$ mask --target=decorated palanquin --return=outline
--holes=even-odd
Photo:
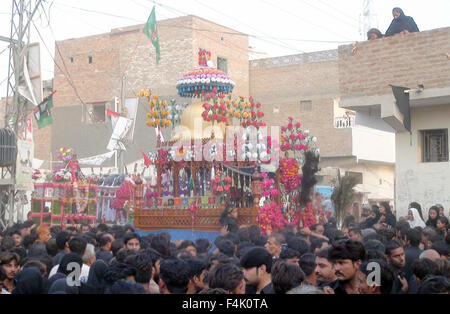
[[[199,50],[199,67],[185,75],[176,83],[180,97],[198,98],[199,102],[194,103],[186,107],[175,105],[174,101],[167,102],[159,99],[158,95],[152,95],[150,90],[141,90],[138,96],[147,98],[150,111],[146,116],[150,119],[145,123],[156,130],[157,138],[157,152],[150,155],[157,174],[155,182],[149,182],[145,185],[139,184],[140,180],[135,180],[135,191],[132,206],[134,210],[134,223],[136,228],[146,231],[162,229],[189,229],[203,231],[217,231],[220,227],[219,218],[227,203],[233,203],[238,209],[238,224],[243,225],[256,224],[259,192],[258,187],[261,177],[256,170],[256,163],[241,161],[225,162],[227,152],[224,141],[226,137],[226,126],[231,124],[232,120],[227,118],[225,114],[209,119],[205,116],[205,104],[212,99],[210,95],[216,95],[216,100],[226,94],[231,93],[235,84],[224,72],[208,66],[206,50]],[[170,141],[164,142],[159,128],[172,127],[179,124],[179,129]],[[240,149],[234,146],[234,155]],[[204,149],[209,152],[203,154]]]
[[[87,183],[74,185],[70,182],[61,183],[51,182],[46,183],[35,184],[35,189],[32,195],[31,206],[31,216],[35,224],[58,225],[64,228],[74,225],[85,223],[93,224],[96,220],[97,200],[97,185]]]
[[[287,125],[281,128],[281,137],[272,140],[267,131],[261,104],[251,97],[232,99],[231,93],[235,84],[224,72],[210,67],[210,62],[204,61],[210,55],[203,50],[199,51],[199,67],[185,75],[177,82],[178,95],[182,97],[200,99],[186,107],[175,104],[175,100],[167,101],[161,99],[149,89],[139,91],[138,97],[146,99],[149,109],[146,125],[155,129],[157,140],[156,152],[144,157],[157,168],[155,178],[144,184],[140,177],[135,178],[134,192],[131,206],[136,228],[146,231],[165,229],[189,229],[203,231],[219,231],[219,218],[227,203],[233,203],[238,209],[238,225],[259,225],[264,233],[292,224],[308,225],[314,220],[308,219],[308,193],[301,193],[301,187],[307,186],[306,191],[310,191],[313,184],[302,184],[301,169],[313,174],[318,171],[309,171],[310,164],[319,164],[305,162],[306,153],[310,151],[310,160],[318,161],[318,151],[311,149],[317,139],[300,129],[300,123],[296,123],[290,117]],[[161,128],[176,127],[169,142],[163,140]],[[238,126],[238,132],[228,126]],[[285,153],[280,160],[280,151]]]
[[[57,225],[65,229],[66,227],[78,225],[82,223],[87,223],[93,225],[97,220],[96,214],[97,210],[97,200],[98,187],[94,177],[85,177],[81,171],[77,157],[72,148],[61,147],[56,153],[56,157],[62,164],[55,167],[52,174],[47,175],[46,183],[35,183],[31,199],[31,217],[36,224]]]

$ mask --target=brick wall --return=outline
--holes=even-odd
[[[318,144],[322,156],[349,156],[352,152],[351,129],[334,129],[334,99],[339,96],[338,72],[337,50],[332,50],[314,53],[250,61],[250,94],[262,103],[265,114],[265,119],[269,126],[279,125],[285,125],[288,117],[291,116],[296,120],[301,122],[303,130],[309,129],[311,134],[318,137]],[[312,104],[311,111],[300,111],[300,101],[310,100]],[[274,113],[274,108],[279,109],[279,113]]]
[[[193,54],[194,62],[198,61],[198,49],[203,48],[211,52],[211,59],[217,68],[217,57],[227,58],[228,74],[236,84],[233,93],[236,97],[238,96],[249,97],[249,64],[248,59],[249,51],[248,36],[230,29],[194,16],[193,23],[195,29],[194,34],[194,46]]]
[[[356,53],[352,53],[353,45],[339,46],[339,80],[341,95],[346,96],[358,96],[381,95],[392,93],[389,84],[412,88],[416,88],[418,84],[424,84],[426,89],[450,86],[450,59],[446,56],[450,51],[450,27],[399,36],[390,37],[372,41],[358,43]]]

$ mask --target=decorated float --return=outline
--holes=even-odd
[[[148,105],[147,126],[154,128],[157,135],[157,146],[156,153],[146,155],[147,163],[155,166],[157,180],[145,183],[138,175],[133,181],[133,194],[130,206],[136,228],[145,231],[164,229],[189,229],[203,231],[219,231],[219,218],[226,205],[231,202],[238,210],[238,225],[258,224],[264,233],[276,231],[290,224],[310,226],[320,220],[320,209],[314,208],[311,200],[310,193],[315,183],[314,174],[318,171],[319,151],[314,146],[317,140],[306,131],[302,131],[300,123],[290,117],[286,126],[281,128],[281,137],[272,139],[267,132],[262,105],[251,97],[233,99],[231,93],[235,85],[231,78],[222,71],[209,67],[207,51],[199,50],[199,67],[184,75],[176,84],[179,96],[193,99],[192,104],[186,108],[176,105],[175,100],[167,101],[161,99],[149,89],[139,90],[138,97],[145,99]],[[161,136],[161,128],[172,128],[174,136],[166,143]]]
[[[52,174],[47,175],[45,183],[35,183],[31,201],[31,217],[37,224],[54,225],[58,225],[64,228],[82,223],[87,223],[92,224],[96,222],[97,200],[97,191],[98,187],[92,178],[86,178],[81,171],[77,158],[72,149],[63,147],[56,152],[56,157],[62,164],[54,169]]]

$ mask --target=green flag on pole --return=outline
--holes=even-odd
[[[153,7],[153,9],[143,30],[143,31],[151,40],[156,50],[156,63],[159,64],[160,58],[160,47],[158,33],[156,20],[155,7]]]
[[[48,96],[40,105],[39,103],[38,107],[34,110],[34,114],[38,124],[38,129],[44,128],[45,127],[49,125],[53,122],[50,110],[54,107],[53,106],[52,96]]]

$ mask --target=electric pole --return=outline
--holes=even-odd
[[[11,28],[9,38],[1,36],[0,40],[10,42],[9,51],[8,79],[4,123],[5,128],[11,129],[14,133],[16,137],[16,148],[17,146],[17,139],[21,133],[19,129],[25,128],[26,112],[26,106],[27,100],[19,94],[18,90],[20,82],[24,76],[24,62],[26,62],[26,58],[28,46],[30,39],[30,26],[34,15],[41,4],[42,0],[11,0],[12,4],[11,13]],[[6,186],[9,198],[8,219],[8,225],[11,226],[14,222],[14,201],[16,193],[15,187],[16,179],[16,166],[14,163],[7,171],[10,176],[9,180],[5,181],[6,178],[2,169],[2,185]]]

